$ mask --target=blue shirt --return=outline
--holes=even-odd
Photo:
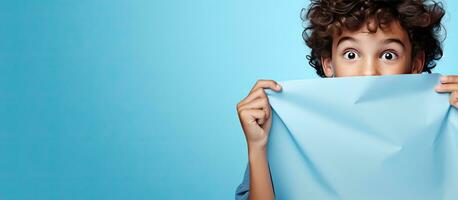
[[[235,197],[236,200],[248,200],[249,190],[249,166],[247,163],[247,165],[244,176],[242,183],[236,188]]]

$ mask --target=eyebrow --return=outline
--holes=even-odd
[[[404,48],[405,48],[405,45],[400,39],[396,38],[391,38],[387,39],[382,43],[387,44],[392,43],[396,43],[400,45]],[[339,46],[339,44],[345,41],[358,42],[358,40],[354,38],[349,36],[347,36],[340,38],[339,41],[338,41],[336,46]]]
[[[338,41],[336,46],[339,46],[339,44],[345,41],[357,42],[357,40],[355,38],[347,36],[340,38],[339,41]]]
[[[384,42],[384,44],[394,43],[398,43],[400,45],[404,48],[405,48],[405,45],[400,39],[396,38],[388,38],[390,39],[386,39]]]

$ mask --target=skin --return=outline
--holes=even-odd
[[[423,51],[412,57],[411,43],[406,32],[396,20],[383,29],[378,28],[376,33],[370,33],[365,26],[355,31],[343,30],[342,34],[333,36],[332,53],[333,57],[327,58],[320,58],[326,77],[339,77],[362,76],[372,76],[402,74],[417,74],[421,73],[425,62],[425,57]],[[249,200],[259,199],[266,200],[275,199],[270,175],[267,157],[267,151],[268,135],[272,124],[271,111],[268,99],[263,89],[270,89],[277,92],[281,92],[281,86],[272,80],[258,80],[248,95],[241,101],[237,105],[237,110],[240,122],[246,138],[248,149],[250,177],[250,191]],[[458,108],[458,76],[455,75],[441,77],[441,83],[436,88],[436,92],[443,93],[451,93],[449,103],[456,108]],[[375,25],[371,21],[370,25]]]

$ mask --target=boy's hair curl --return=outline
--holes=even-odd
[[[340,35],[344,29],[351,31],[357,30],[365,24],[370,32],[376,32],[378,28],[383,28],[395,20],[399,21],[400,24],[407,32],[412,45],[412,58],[422,51],[425,53],[425,64],[422,72],[430,72],[436,65],[435,61],[440,59],[443,55],[442,42],[445,37],[441,38],[441,30],[444,30],[441,21],[445,13],[442,3],[433,1],[423,0],[312,0],[308,10],[303,9],[301,13],[301,18],[306,24],[302,33],[302,36],[307,46],[311,48],[311,52],[307,57],[310,65],[314,68],[319,76],[325,77],[321,61],[321,57],[331,57],[332,47],[332,39],[334,34]],[[371,27],[368,23],[369,19],[374,20],[376,26]]]

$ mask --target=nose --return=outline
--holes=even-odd
[[[376,60],[372,59],[368,59],[365,63],[365,64],[363,68],[363,75],[366,76],[375,76],[382,75],[379,72],[378,68],[379,68]]]

